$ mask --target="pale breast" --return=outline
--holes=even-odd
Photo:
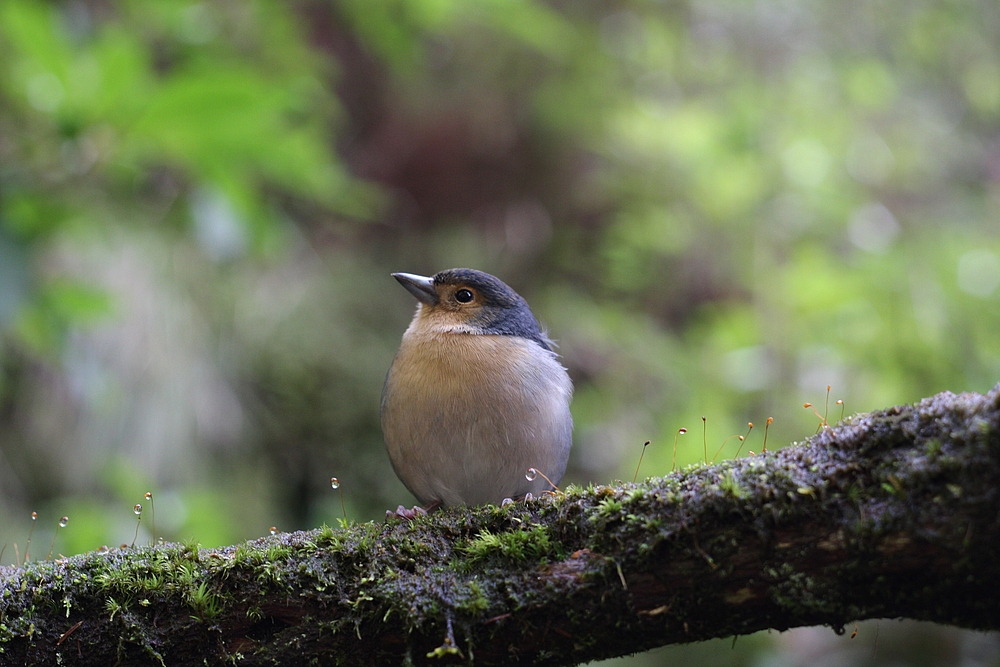
[[[423,334],[408,332],[387,377],[382,400],[382,423],[387,449],[397,474],[422,503],[478,504],[540,491],[546,486],[543,480],[527,481],[524,475],[528,467],[535,467],[557,482],[564,472],[571,442],[572,420],[568,409],[573,387],[566,373],[553,354],[535,342],[511,336],[458,334]]]

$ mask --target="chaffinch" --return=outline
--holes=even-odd
[[[557,484],[565,472],[572,440],[572,419],[569,407],[574,387],[525,300],[497,277],[473,269],[450,269],[428,277],[399,272],[391,275],[419,301],[416,313],[406,332],[386,377],[381,400],[381,422],[388,453],[396,474],[424,507],[496,503],[545,490],[549,483],[540,475],[526,474],[533,467]]]

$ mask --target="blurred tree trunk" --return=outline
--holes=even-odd
[[[457,508],[418,519],[280,535],[214,551],[174,545],[97,552],[0,572],[0,662],[4,665],[249,665],[530,664],[569,665],[665,645],[804,625],[827,624],[839,632],[849,621],[880,617],[905,617],[980,629],[1000,630],[1000,408],[1000,386],[985,396],[941,394],[920,403],[861,416],[780,451],[692,469],[639,484],[594,487],[504,507]]]

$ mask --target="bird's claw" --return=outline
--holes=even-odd
[[[387,510],[386,515],[387,519],[397,518],[412,521],[419,516],[425,516],[441,507],[443,503],[438,499],[427,504],[426,507],[415,506],[411,509],[407,509],[404,505],[399,505],[395,511]]]
[[[417,516],[424,516],[427,514],[427,510],[419,506],[414,506],[411,510],[402,505],[399,505],[395,511],[391,510],[386,510],[386,519],[404,519],[410,521],[415,520]]]

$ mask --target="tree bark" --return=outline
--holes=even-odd
[[[905,617],[986,630],[1000,628],[1000,385],[987,395],[943,393],[916,404],[858,416],[780,451],[687,470],[641,483],[571,489],[525,503],[452,509],[416,519],[283,534],[213,551],[177,544],[97,552],[0,571],[0,665],[270,665],[525,664],[570,665],[665,645],[805,625],[828,624],[839,631],[850,621],[881,617]]]

